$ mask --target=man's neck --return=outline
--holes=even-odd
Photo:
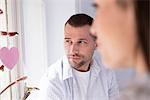
[[[73,68],[76,70],[82,72],[86,72],[90,70],[91,65],[91,61],[89,62],[86,64],[85,64],[79,68]]]

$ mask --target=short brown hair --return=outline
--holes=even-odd
[[[82,14],[77,14],[73,15],[69,18],[65,24],[66,26],[67,23],[71,25],[72,26],[76,27],[80,27],[86,25],[90,25],[91,27],[93,19],[93,18],[85,14],[84,14],[80,13]]]
[[[67,21],[66,20],[65,27],[67,23],[68,24],[74,27],[81,27],[85,25],[87,25],[92,26],[93,18],[90,16],[86,14],[81,13],[79,14],[72,15]],[[91,34],[90,34],[94,40],[95,42],[96,38],[96,37]]]

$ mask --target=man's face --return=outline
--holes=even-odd
[[[70,65],[74,68],[78,70],[84,70],[83,66],[84,67],[88,67],[90,62],[91,62],[94,51],[96,46],[95,42],[90,34],[90,27],[91,26],[87,25],[80,27],[74,27],[68,24],[66,24],[64,31],[65,32],[64,35],[64,41],[65,51],[69,61]]]

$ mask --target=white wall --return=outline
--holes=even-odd
[[[84,13],[90,15],[92,17],[96,16],[95,15],[95,8],[91,5],[93,4],[93,0],[76,0],[76,12],[79,13]]]
[[[43,4],[42,0],[22,0],[22,21],[23,25],[22,30],[23,38],[24,44],[23,42],[24,48],[23,47],[24,55],[24,69],[25,75],[29,76],[28,77],[27,82],[26,80],[27,86],[36,86],[38,83],[41,77],[41,76],[45,71],[47,67],[47,53],[46,38],[45,23],[44,2]]]

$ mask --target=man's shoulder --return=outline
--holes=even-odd
[[[108,76],[112,76],[113,73],[114,75],[114,71],[112,70],[107,68],[102,62],[100,58],[98,58],[94,57],[93,59],[95,63],[96,68],[99,69],[100,69],[100,73],[105,75]]]
[[[101,68],[101,72],[108,77],[111,77],[115,75],[113,74],[115,74],[113,70],[106,68],[108,67],[102,66]]]
[[[99,73],[100,76],[105,78],[106,79],[110,80],[112,77],[115,77],[115,74],[113,70],[106,67],[101,61],[102,60],[96,59],[94,59],[96,63],[95,65],[96,65],[99,70],[100,68],[100,73],[99,71],[100,75]]]
[[[48,79],[48,80],[52,80],[55,79],[60,78],[60,76],[62,72],[62,65],[63,61],[62,63],[62,58],[56,61],[56,62],[49,66],[44,76],[45,77],[49,78]]]
[[[62,68],[61,69],[62,64],[61,66],[62,62],[62,58],[56,61],[56,62],[49,66],[49,67],[45,73],[42,77],[39,84],[41,96],[39,97],[44,98],[54,96],[54,98],[56,98],[55,96],[59,95],[57,96],[59,97],[63,95],[63,82],[61,77],[59,76],[63,73],[61,72],[60,72]]]

